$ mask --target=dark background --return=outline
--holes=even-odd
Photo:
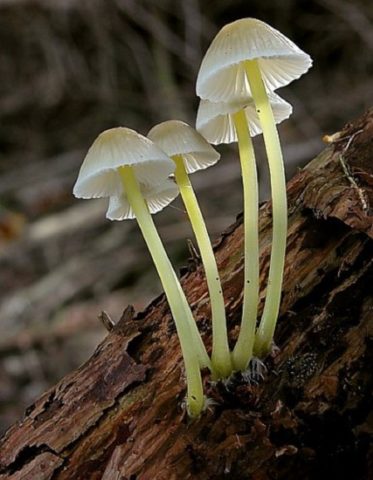
[[[260,18],[286,34],[314,58],[314,67],[304,76],[279,93],[294,106],[294,115],[279,128],[290,176],[321,150],[323,134],[335,132],[371,105],[373,90],[373,4],[371,0],[181,0],[138,1],[126,0],[0,0],[0,432],[21,416],[24,407],[49,386],[88,357],[106,332],[96,317],[103,308],[116,320],[128,302],[140,309],[161,289],[155,272],[134,222],[110,222],[104,219],[106,201],[78,201],[72,197],[71,190],[86,150],[101,130],[120,125],[127,126],[145,134],[157,122],[172,118],[184,120],[193,125],[198,104],[194,89],[196,77],[203,54],[219,28],[230,21],[247,16]],[[223,158],[213,170],[197,173],[192,177],[212,238],[234,221],[242,206],[240,176],[235,147],[218,148]],[[193,238],[179,200],[155,218],[176,269],[184,264],[188,255],[186,238]],[[265,168],[260,166],[262,200],[268,196]],[[258,162],[264,161],[261,139],[257,139]]]

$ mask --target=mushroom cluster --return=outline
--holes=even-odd
[[[100,134],[90,148],[84,160],[74,187],[74,195],[79,198],[108,198],[107,218],[111,220],[136,219],[159,275],[176,327],[184,362],[187,390],[186,404],[189,415],[194,418],[199,416],[205,405],[201,369],[208,367],[214,380],[227,378],[235,371],[245,371],[254,355],[264,357],[270,348],[279,311],[287,234],[287,209],[284,167],[276,125],[290,116],[293,107],[277,95],[274,90],[289,83],[307,71],[312,62],[309,56],[278,31],[258,20],[248,18],[239,20],[224,27],[213,40],[202,62],[197,81],[197,95],[201,98],[196,121],[196,130],[183,122],[175,120],[164,122],[152,128],[146,137],[128,128],[120,127],[107,130]],[[239,336],[232,353],[229,348],[224,299],[218,268],[203,216],[188,175],[214,165],[221,156],[210,144],[230,143],[238,141],[244,197],[244,277],[242,318]],[[211,359],[207,352],[190,307],[155,226],[152,215],[166,207],[180,192],[200,251],[210,297],[212,332]],[[273,220],[272,249],[265,304],[260,324],[256,328],[259,291],[258,187],[255,155],[251,137],[263,133],[271,177]]]

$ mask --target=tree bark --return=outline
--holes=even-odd
[[[211,383],[206,371],[204,386],[212,403],[198,421],[188,421],[183,404],[185,386],[181,354],[172,318],[163,295],[154,300],[144,312],[135,314],[129,306],[121,319],[84,365],[64,378],[28,408],[23,419],[6,433],[0,443],[0,479],[106,480],[240,479],[368,479],[372,473],[372,432],[370,394],[372,383],[372,355],[368,348],[372,338],[372,247],[373,227],[371,206],[373,202],[373,110],[328,139],[330,143],[324,151],[288,183],[289,215],[288,243],[280,318],[275,337],[277,346],[265,361],[267,369],[263,379],[237,375],[226,385]],[[215,248],[224,290],[231,340],[237,338],[241,307],[243,275],[242,221],[241,216],[217,241]],[[182,282],[207,346],[211,346],[210,314],[207,290],[201,267],[195,259],[185,272]],[[271,242],[271,204],[261,206],[260,219],[261,310],[263,305]]]

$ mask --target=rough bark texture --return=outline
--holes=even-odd
[[[288,184],[289,230],[281,315],[275,337],[278,348],[266,360],[267,371],[263,380],[254,385],[238,374],[227,386],[209,384],[206,374],[206,389],[213,403],[198,421],[189,422],[182,406],[185,389],[180,351],[175,329],[164,296],[157,298],[144,312],[134,315],[130,307],[87,363],[69,375],[28,408],[23,420],[8,431],[0,443],[0,479],[102,480],[203,479],[312,479],[317,478],[368,479],[372,470],[371,419],[372,356],[369,350],[372,334],[372,248],[373,226],[370,206],[373,202],[373,112],[369,112],[331,139],[332,143]],[[240,316],[243,268],[242,245],[242,220],[236,222],[216,243],[216,253],[222,276],[232,342],[237,337]],[[183,284],[207,345],[211,342],[208,297],[201,267],[193,261],[183,277]],[[260,216],[262,301],[268,268],[271,239],[271,207],[265,203]]]

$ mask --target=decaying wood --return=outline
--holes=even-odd
[[[28,409],[23,420],[8,431],[0,444],[0,479],[102,480],[205,479],[312,479],[317,478],[368,479],[373,460],[370,442],[372,435],[370,393],[372,382],[370,343],[372,336],[372,286],[373,116],[372,111],[344,129],[320,155],[294,177],[288,186],[290,213],[287,257],[285,271],[281,316],[276,333],[277,348],[266,360],[267,370],[262,381],[250,382],[248,376],[237,375],[229,384],[210,384],[206,374],[206,388],[212,404],[197,422],[189,422],[182,407],[185,388],[180,350],[173,323],[164,296],[160,296],[143,312],[135,315],[130,307],[87,363],[66,377]],[[236,222],[216,243],[216,253],[223,283],[232,342],[237,336],[240,317],[243,273],[242,240],[242,220]],[[211,343],[208,297],[201,267],[194,264],[183,277],[183,285],[207,345]],[[271,239],[271,208],[267,203],[261,209],[261,309],[268,268]]]

